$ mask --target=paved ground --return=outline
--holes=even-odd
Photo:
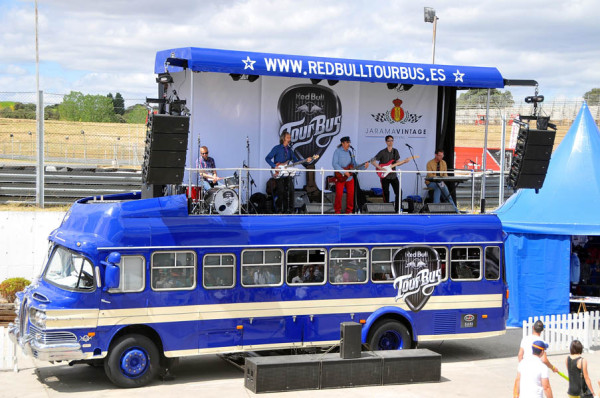
[[[85,397],[126,397],[137,396],[166,398],[174,396],[179,398],[200,396],[204,398],[217,397],[222,398],[256,396],[244,387],[243,372],[215,355],[182,359],[178,368],[173,371],[175,379],[167,382],[157,380],[149,386],[134,390],[117,389],[105,376],[103,369],[84,365],[71,366],[37,361],[21,356],[19,360],[20,371],[16,373],[6,371],[0,373],[0,397],[38,398],[85,394]],[[265,397],[360,397],[369,396],[402,398],[445,397],[511,397],[517,363],[516,357],[521,336],[521,329],[509,329],[505,336],[483,339],[421,344],[420,348],[427,348],[442,354],[442,379],[440,383],[433,383],[371,387],[261,394]],[[590,375],[595,384],[600,377],[600,353],[588,353]],[[567,382],[554,373],[549,380],[556,396],[566,396]],[[565,372],[564,355],[549,355],[551,362]]]

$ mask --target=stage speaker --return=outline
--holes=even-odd
[[[432,213],[456,213],[456,209],[454,207],[451,203],[428,203],[427,205],[426,203],[427,211],[427,212]]]
[[[320,361],[318,356],[314,355],[286,355],[284,356],[256,357],[249,357],[245,359],[245,387],[255,393],[287,391],[315,389],[319,389],[320,385]]]
[[[340,335],[341,339],[340,346],[340,357],[344,359],[359,358],[361,357],[361,337],[362,325],[355,322],[342,322],[340,325]]]
[[[160,185],[173,184],[181,184],[183,179],[187,150],[189,126],[189,117],[185,116],[176,116],[160,114],[155,114],[150,117],[146,138],[144,161],[142,168],[142,179],[145,184],[156,184]]]
[[[374,214],[391,214],[396,213],[394,203],[365,203],[364,207],[364,211],[367,213]]]
[[[439,382],[441,379],[441,355],[427,349],[416,349],[414,350],[386,351],[377,351],[377,355],[383,358],[382,385],[395,384],[433,382]]]
[[[543,185],[551,156],[556,133],[554,130],[535,130],[524,128],[520,128],[513,158],[507,184],[515,189],[526,188],[540,189]]]
[[[309,214],[321,214],[321,203],[310,203],[306,205],[306,212]],[[332,204],[325,203],[324,205],[323,203],[323,213],[326,214],[334,214],[334,208]]]

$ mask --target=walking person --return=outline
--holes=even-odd
[[[518,357],[520,363],[523,359],[532,355],[532,350],[531,348],[534,341],[538,340],[543,342],[541,335],[544,329],[544,325],[541,320],[537,320],[533,326],[532,334],[528,336],[523,337],[521,341],[519,350]],[[541,358],[542,362],[555,373],[559,370],[549,362],[545,351],[545,349]]]
[[[515,380],[513,394],[513,398],[544,398],[553,398],[552,390],[550,385],[548,367],[542,361],[541,357],[545,355],[545,349],[549,346],[541,340],[535,340],[531,347],[532,355],[526,357],[519,363],[517,376]]]
[[[593,390],[592,383],[588,374],[587,361],[586,359],[582,357],[583,347],[582,343],[578,340],[573,340],[570,346],[570,355],[567,357],[565,362],[567,367],[569,379],[569,385],[567,393],[569,398],[578,398],[597,397]]]

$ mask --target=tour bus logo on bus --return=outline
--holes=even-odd
[[[342,114],[341,101],[335,92],[330,88],[318,85],[306,84],[301,84],[287,88],[280,96],[278,104],[278,111],[280,119],[279,135],[285,132],[290,133],[294,151],[301,159],[317,155],[321,157],[331,143],[333,139],[341,130]]]
[[[420,311],[425,305],[434,291],[435,287],[442,282],[442,273],[437,252],[429,246],[410,246],[398,250],[394,253],[392,271],[394,279],[393,285],[398,291],[395,301],[404,300],[409,308],[415,312]]]

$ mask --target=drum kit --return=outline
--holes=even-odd
[[[191,200],[191,214],[208,214],[231,215],[238,213],[239,203],[238,193],[235,191],[239,188],[238,179],[234,176],[223,178],[224,185],[216,185],[207,191],[200,186],[187,187],[186,191],[187,195]]]

